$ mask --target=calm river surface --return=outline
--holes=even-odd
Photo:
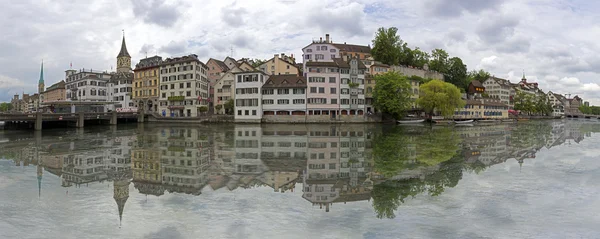
[[[0,238],[365,238],[600,238],[600,133],[600,122],[580,120],[558,120],[465,127],[353,125],[232,125],[178,126],[157,124],[108,126],[99,126],[82,129],[54,129],[41,132],[21,131],[0,131]]]

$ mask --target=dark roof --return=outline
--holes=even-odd
[[[371,50],[370,46],[355,45],[351,44],[346,44],[334,43],[331,45],[333,45],[342,51],[351,52],[370,53],[371,51]]]
[[[122,44],[122,45],[119,53],[117,57],[131,57],[128,52],[126,47],[125,38],[123,35]]]
[[[372,65],[373,66],[379,66],[386,67],[390,67],[389,65],[385,64],[384,64],[380,62],[375,61]]]
[[[358,69],[367,69],[367,68],[362,61],[361,61],[357,59],[356,59],[358,63]]]
[[[477,81],[479,80],[474,80],[469,84],[471,84],[475,87],[480,87],[484,88],[484,87],[481,82]]]
[[[161,65],[163,66],[166,65],[181,63],[195,61],[201,63],[203,63],[198,60],[197,55],[193,54],[189,55],[180,57],[168,58],[163,61]]]
[[[140,61],[136,66],[134,70],[134,71],[139,70],[146,69],[154,67],[159,67],[162,62],[162,57],[158,56],[152,56],[154,57],[145,58],[140,60]]]
[[[306,66],[318,66],[333,67],[337,67],[339,66],[335,63],[337,62],[333,62],[315,61],[310,61],[306,63]]]
[[[335,58],[333,59],[335,63],[336,63],[338,67],[343,68],[350,68],[350,66],[347,62],[340,58]]]
[[[211,60],[215,62],[223,71],[228,71],[229,69],[229,67],[222,61],[212,58],[210,58],[209,61],[210,63]]]
[[[288,75],[273,75],[269,77],[266,81],[263,86],[263,88],[305,88],[307,87],[306,78],[302,76],[294,75],[296,74],[292,74]]]

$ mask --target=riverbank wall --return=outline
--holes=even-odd
[[[374,123],[382,123],[383,121],[381,115],[371,115],[367,116],[363,115],[342,115],[332,119],[329,115],[309,115],[311,116],[289,115],[265,116],[259,120],[237,120],[231,115],[209,115],[201,117],[179,118],[162,117],[153,115],[148,115],[147,122],[170,123],[199,124],[206,123],[204,124],[217,123],[249,123],[254,124],[258,123],[275,124],[351,124]]]

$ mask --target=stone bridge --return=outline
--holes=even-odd
[[[66,113],[62,114],[50,113],[43,113],[39,112],[37,113],[32,113],[28,114],[18,113],[0,114],[0,121],[5,122],[5,124],[18,123],[35,123],[34,130],[42,130],[43,122],[52,122],[65,121],[76,122],[76,127],[83,128],[86,120],[106,120],[112,125],[116,125],[119,118],[120,119],[137,119],[138,122],[144,122],[144,114],[136,112],[119,112],[97,113],[86,113],[82,112],[76,113]]]

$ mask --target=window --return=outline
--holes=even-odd
[[[315,57],[316,60],[320,60],[324,59],[324,55],[322,54],[316,54]]]
[[[188,87],[186,88],[191,88],[191,82],[188,82],[186,86]]]
[[[348,89],[343,88],[342,90],[341,88],[341,94],[349,94],[350,90]]]
[[[281,105],[288,104],[289,104],[289,100],[287,99],[279,99],[277,102],[277,104]]]
[[[242,115],[242,111],[240,110],[238,110],[237,115]],[[241,132],[240,131],[240,133],[241,133]]]
[[[262,100],[262,104],[266,105],[273,104],[274,104],[274,100]]]
[[[293,104],[305,104],[305,100],[303,99],[294,99],[293,102]]]
[[[280,95],[285,94],[289,94],[289,89],[278,89],[277,92],[279,93],[276,93]]]
[[[336,49],[330,49],[330,52],[335,53],[336,51]]]
[[[310,93],[317,93],[317,87],[311,87],[310,89]]]
[[[245,115],[249,115],[249,110],[245,110]]]
[[[325,88],[323,87],[319,87],[319,93],[325,93]]]
[[[302,89],[293,89],[293,93],[296,94],[305,94],[305,89],[301,88]]]
[[[321,46],[321,50],[323,51],[327,51],[327,46]]]
[[[329,83],[336,83],[336,77],[330,77],[329,79]]]
[[[307,49],[306,52],[312,52],[312,49]]]
[[[272,95],[274,94],[274,90],[272,89],[263,89],[262,92],[263,95]]]
[[[321,46],[316,46],[316,50],[319,51],[321,50]]]
[[[334,163],[330,163],[329,165],[329,169],[336,169],[336,164]]]
[[[341,104],[345,105],[350,104],[349,99],[341,99]]]
[[[310,54],[306,54],[308,55],[305,55],[305,59],[311,59],[311,55]]]
[[[326,104],[326,98],[308,98],[308,104]]]
[[[186,94],[186,96],[189,96],[187,97],[191,96],[191,91],[187,91]]]
[[[309,77],[309,82],[312,83],[325,83],[325,78],[323,77]]]
[[[257,115],[257,111],[256,110],[252,110],[252,115],[255,115],[253,116]]]
[[[330,94],[336,94],[336,88],[330,88]]]
[[[286,69],[290,69],[290,66],[288,65],[287,64]]]
[[[331,99],[331,104],[337,104],[337,99]]]

